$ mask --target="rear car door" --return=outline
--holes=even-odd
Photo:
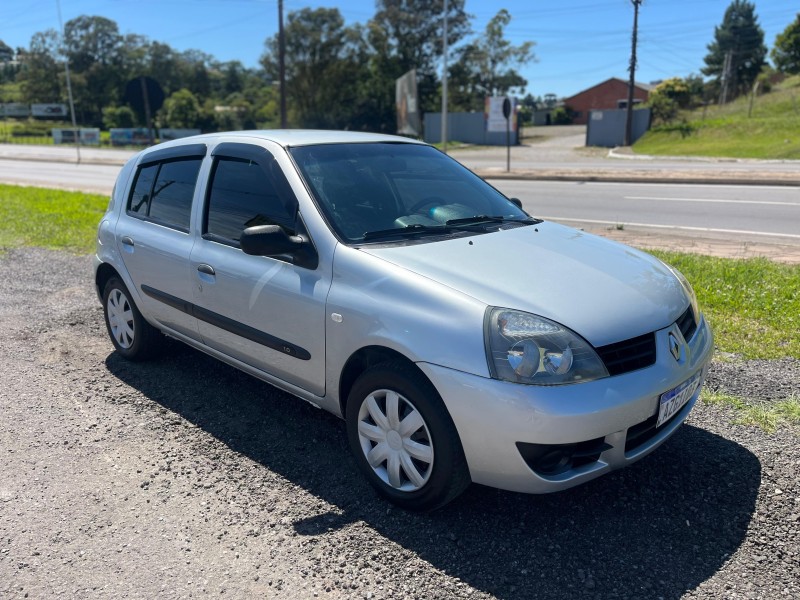
[[[239,239],[244,228],[259,225],[278,224],[290,235],[300,234],[307,236],[294,194],[273,154],[262,146],[243,143],[222,143],[212,151],[213,160],[206,193],[200,234],[191,254],[191,270],[194,281],[194,301],[199,330],[205,344],[246,364],[319,396],[325,394],[325,303],[331,280],[312,264],[300,264],[291,257],[268,257],[247,255],[240,248]]]
[[[116,238],[120,255],[129,274],[139,293],[142,313],[160,327],[180,333],[194,339],[199,339],[196,320],[187,307],[192,298],[192,281],[190,277],[189,258],[194,239],[190,232],[191,215],[197,180],[206,148],[203,143],[165,149],[147,154],[137,168],[125,211],[116,226]]]

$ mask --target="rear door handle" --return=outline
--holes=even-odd
[[[134,246],[134,242],[132,238],[131,237],[126,235],[127,236],[122,236],[120,241],[123,245],[130,246]]]

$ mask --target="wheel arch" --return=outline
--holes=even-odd
[[[360,348],[349,357],[342,370],[338,386],[340,411],[342,415],[346,415],[347,402],[351,390],[355,382],[362,373],[374,365],[389,362],[396,362],[401,363],[415,370],[424,378],[429,381],[428,377],[411,359],[399,352],[384,346],[373,345]]]
[[[96,268],[95,278],[95,282],[98,296],[102,299],[103,292],[107,283],[112,277],[116,277],[122,280],[120,273],[111,265],[108,263],[102,263]]]

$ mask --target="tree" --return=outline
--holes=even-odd
[[[136,115],[132,108],[126,105],[124,106],[111,106],[103,108],[103,126],[108,129],[115,128],[130,128],[136,126]]]
[[[777,35],[771,55],[777,70],[789,74],[796,74],[800,73],[800,12],[795,19],[782,33]]]
[[[377,11],[372,21],[386,32],[389,51],[399,59],[399,67],[403,73],[413,68],[422,73],[434,73],[443,51],[443,22],[444,0],[376,0]],[[448,44],[454,45],[470,33],[469,17],[464,10],[465,0],[448,0]]]
[[[383,93],[394,103],[394,80],[411,69],[417,69],[419,99],[422,111],[438,110],[440,103],[437,69],[443,53],[444,0],[376,0],[377,11],[368,26],[383,31],[385,36],[383,52],[391,59],[392,71],[387,74],[391,80],[391,85]],[[470,17],[465,11],[465,0],[448,0],[448,45],[453,47],[471,32],[469,21]]]
[[[71,71],[82,85],[72,90],[76,108],[85,124],[102,125],[102,108],[119,102],[122,84],[124,80],[122,53],[124,38],[120,34],[116,22],[104,17],[82,15],[68,21],[64,26],[64,51],[69,61]]]
[[[192,92],[185,88],[175,92],[166,99],[160,113],[160,119],[162,123],[171,128],[184,129],[188,129],[195,128],[200,118],[200,104]]]
[[[305,9],[289,13],[285,30],[287,96],[294,123],[305,127],[342,128],[350,126],[355,113],[358,87],[365,72],[364,65],[367,61],[363,31],[361,27],[346,27],[338,8]],[[278,35],[266,41],[267,49],[260,62],[275,81],[278,77]]]
[[[62,102],[66,94],[61,85],[61,75],[63,68],[57,61],[59,41],[59,35],[55,30],[51,29],[33,35],[28,50],[20,53],[19,57],[21,68],[17,76],[17,82],[21,85],[22,101],[26,103],[41,103]]]
[[[501,9],[488,23],[484,34],[462,48],[459,52],[459,59],[450,70],[452,83],[456,101],[455,106],[466,110],[483,110],[485,95],[506,95],[513,88],[518,88],[522,94],[528,82],[514,69],[535,60],[533,50],[534,42],[528,42],[515,46],[505,39],[504,31],[512,19],[508,10]]]
[[[731,98],[749,91],[765,63],[767,49],[764,43],[764,33],[757,20],[754,5],[746,0],[734,0],[726,10],[722,24],[715,28],[715,40],[707,46],[709,53],[705,58],[706,67],[701,70],[704,75],[715,77],[722,89],[727,91],[727,97]]]
[[[64,44],[72,68],[78,72],[83,72],[88,70],[98,63],[104,66],[118,64],[119,54],[123,39],[119,32],[116,22],[101,16],[92,16],[82,15],[67,22],[64,27]]]
[[[6,63],[12,61],[14,58],[14,50],[4,42],[0,39],[0,63]]]

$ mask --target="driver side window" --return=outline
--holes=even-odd
[[[242,231],[248,227],[273,224],[282,226],[289,234],[294,233],[296,208],[294,198],[286,198],[274,181],[273,177],[259,164],[253,160],[237,158],[218,157],[215,164],[207,202],[207,210],[204,228],[204,237],[238,247]]]

